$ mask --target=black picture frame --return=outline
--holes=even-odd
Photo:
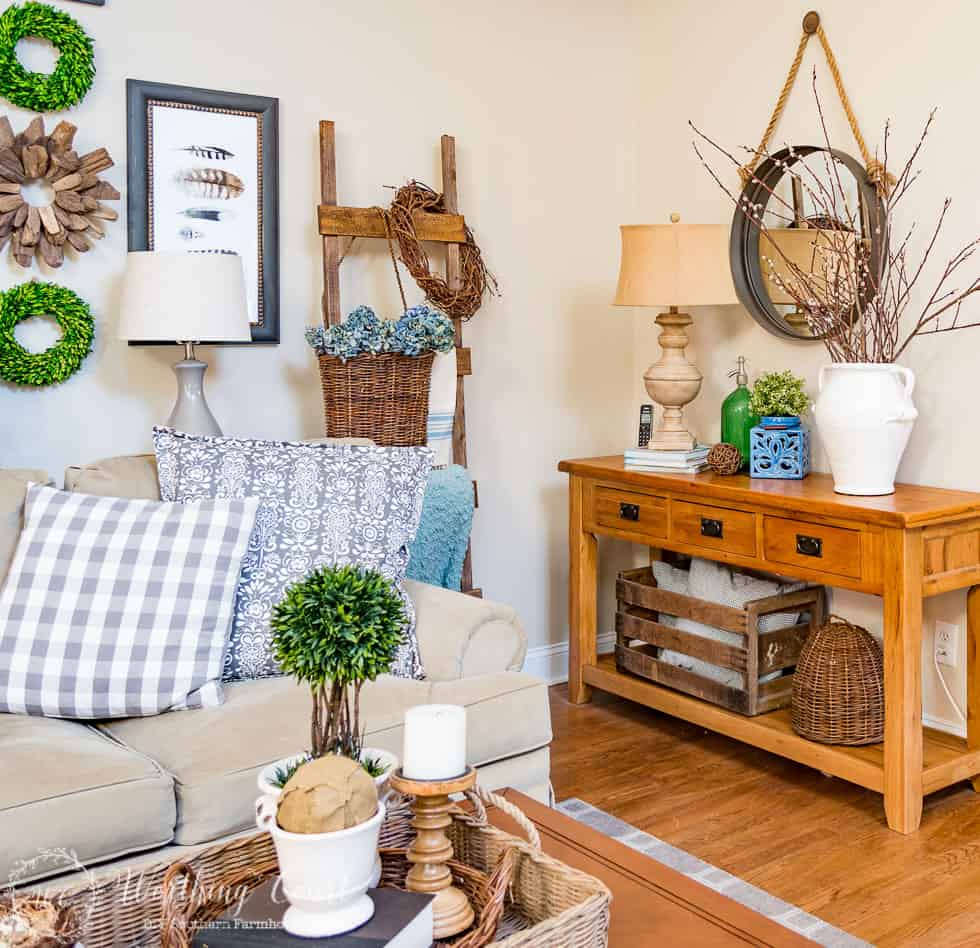
[[[279,212],[278,127],[279,98],[213,90],[127,78],[128,245],[129,251],[150,250],[149,129],[149,107],[151,103],[175,103],[182,107],[252,113],[258,117],[261,130],[259,148],[262,185],[260,203],[260,301],[258,322],[252,325],[252,344],[278,344],[280,340]],[[218,343],[197,339],[201,344],[220,345],[247,345],[251,343]]]

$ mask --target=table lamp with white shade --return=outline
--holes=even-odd
[[[178,383],[178,398],[167,424],[188,433],[221,436],[221,430],[207,404],[202,383],[208,364],[195,358],[195,345],[204,342],[249,342],[251,337],[243,269],[240,257],[236,255],[141,251],[129,253],[122,295],[119,335],[121,339],[136,342],[168,342],[184,346],[185,356],[174,367]]]
[[[621,268],[614,305],[669,308],[655,318],[662,331],[658,339],[662,350],[661,358],[647,369],[644,379],[647,392],[663,409],[649,445],[650,449],[689,451],[696,446],[697,440],[684,425],[682,409],[698,395],[704,377],[685,355],[688,338],[686,329],[693,322],[690,314],[679,312],[678,307],[718,306],[738,303],[729,265],[729,227],[721,225],[679,223],[679,215],[673,213],[670,224],[621,226],[622,242]]]

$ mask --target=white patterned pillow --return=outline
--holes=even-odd
[[[257,500],[219,500],[188,505],[85,495],[29,484],[25,506],[25,524],[0,599],[0,711],[82,719],[153,715],[169,709],[213,706],[222,703],[221,672],[239,574],[259,505]]]
[[[242,570],[231,636],[225,658],[225,680],[242,680],[281,674],[273,655],[270,618],[288,587],[323,565],[352,564],[375,569],[394,582],[401,593],[409,620],[405,639],[396,656],[391,672],[404,678],[424,677],[415,631],[414,607],[401,586],[408,563],[408,547],[416,534],[433,453],[424,447],[390,448],[193,436],[167,428],[154,428],[154,440],[162,498],[181,501],[221,497],[258,497],[261,501],[256,526]]]

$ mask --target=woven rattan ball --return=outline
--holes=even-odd
[[[714,472],[720,475],[734,475],[741,469],[743,461],[740,451],[734,444],[722,442],[714,445],[710,450],[707,456],[707,463]]]
[[[884,719],[883,660],[881,646],[868,631],[836,616],[832,616],[808,638],[801,651],[794,674],[792,698],[792,726],[795,732],[810,740],[826,744],[855,745],[877,743],[883,740]]]

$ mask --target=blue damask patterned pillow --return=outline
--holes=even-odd
[[[391,671],[400,677],[420,678],[424,675],[415,633],[414,608],[401,586],[408,563],[408,548],[417,530],[433,452],[423,447],[392,448],[271,441],[188,435],[169,428],[154,428],[154,441],[162,499],[170,501],[189,501],[210,498],[260,497],[261,503],[238,586],[232,630],[224,662],[224,680],[252,679],[281,673],[272,655],[270,617],[287,588],[322,564],[355,564],[376,569],[396,583],[405,601],[410,626]]]

